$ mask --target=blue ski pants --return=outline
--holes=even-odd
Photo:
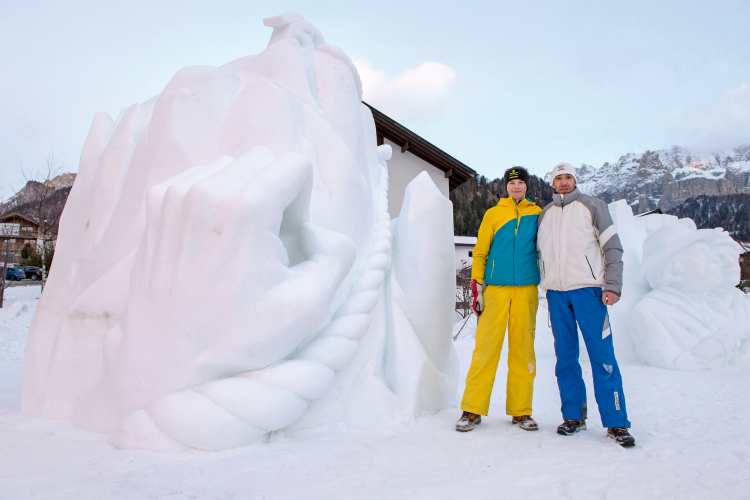
[[[586,402],[586,390],[579,361],[579,348],[578,325],[585,343],[591,364],[594,384],[595,397],[604,427],[630,427],[627,415],[622,379],[615,356],[607,309],[602,300],[602,289],[597,287],[587,287],[569,291],[547,291],[547,298],[557,360],[555,371],[561,398],[563,419],[572,419],[579,420],[585,417],[583,408]]]

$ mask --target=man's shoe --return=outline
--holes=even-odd
[[[608,428],[607,437],[612,438],[618,444],[623,447],[631,447],[635,446],[635,441],[633,437],[628,432],[627,428]]]
[[[461,418],[458,421],[456,425],[456,430],[460,432],[467,432],[473,430],[474,426],[481,423],[481,416],[470,412],[464,411]]]
[[[576,420],[570,419],[564,421],[557,429],[557,433],[563,435],[569,436],[574,434],[581,430],[586,430],[586,425],[585,420]]]
[[[512,419],[512,424],[518,424],[521,429],[528,431],[535,431],[539,429],[537,424],[530,415],[525,415],[523,416],[514,416]]]

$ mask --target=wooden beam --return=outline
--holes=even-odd
[[[448,178],[452,176],[454,172],[453,169],[449,169],[449,170],[445,172],[445,178]]]
[[[410,148],[410,142],[408,141],[406,141],[404,145],[401,148],[401,152],[404,153]]]

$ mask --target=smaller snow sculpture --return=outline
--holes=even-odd
[[[631,316],[631,336],[639,357],[651,365],[678,370],[714,369],[736,362],[749,348],[750,312],[745,295],[733,287],[739,280],[738,260],[740,249],[727,233],[720,229],[697,229],[681,222],[669,221],[648,235],[643,244],[643,261],[634,278],[642,285],[652,288],[633,309]]]

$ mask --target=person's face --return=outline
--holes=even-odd
[[[678,253],[674,258],[677,263],[679,263],[682,270],[680,283],[675,287],[688,294],[692,292],[705,292],[720,285],[722,281],[722,262],[720,258],[714,255],[710,246],[706,242],[699,241],[689,245]]]
[[[513,197],[516,202],[518,202],[524,198],[526,194],[527,190],[527,186],[525,182],[519,179],[515,179],[508,182],[507,187],[509,195]]]
[[[569,174],[560,174],[554,178],[553,183],[553,187],[557,193],[563,195],[568,194],[574,190],[576,185],[576,181],[573,175]]]

